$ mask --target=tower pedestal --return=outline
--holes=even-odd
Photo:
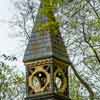
[[[26,97],[25,100],[72,100],[68,98],[69,97],[59,95],[54,93],[49,93],[47,94],[39,95],[29,96],[31,97]]]

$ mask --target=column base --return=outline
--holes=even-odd
[[[71,99],[65,96],[63,96],[53,93],[47,93],[49,94],[36,95],[24,98],[26,99],[24,100],[71,100]]]

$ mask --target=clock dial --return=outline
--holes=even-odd
[[[46,83],[47,80],[46,77],[45,73],[41,72],[36,72],[38,73],[35,73],[32,80],[33,84],[32,84],[35,89],[39,89],[43,87]]]
[[[49,83],[50,79],[50,78],[49,74],[43,69],[41,68],[36,70],[35,70],[29,78],[29,86],[33,89],[35,93],[39,92],[44,91]]]
[[[46,73],[41,72],[37,72],[39,73],[36,73],[37,78],[38,77],[41,87],[41,88],[46,84],[47,78],[45,74]]]
[[[32,84],[34,87],[34,88],[39,90],[41,87],[41,85],[39,79],[35,76],[34,78],[33,76]]]

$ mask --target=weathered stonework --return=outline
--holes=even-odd
[[[39,25],[47,23],[49,20],[53,20],[53,23],[56,23],[56,21],[52,11],[50,11],[50,14],[53,15],[53,19],[47,18],[49,17],[45,15],[45,16],[40,13],[40,9],[39,12],[37,16],[35,25],[32,32],[31,37],[29,41],[24,55],[24,59],[23,60],[26,67],[26,87],[27,97],[24,99],[27,100],[65,100],[69,100],[69,90],[68,73],[69,59],[67,54],[65,46],[62,38],[58,27],[55,29],[57,33],[56,34],[51,30],[50,29],[54,28],[51,26],[49,30],[37,31]],[[39,6],[42,7],[43,3]]]

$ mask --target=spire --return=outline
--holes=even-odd
[[[47,0],[42,0],[42,3],[41,4],[37,15],[35,24],[32,31],[31,37],[28,43],[24,56],[24,62],[33,61],[39,59],[51,57],[54,57],[60,60],[67,62],[68,60],[67,54],[66,51],[63,40],[60,33],[59,28],[59,26],[55,19],[55,17],[53,13],[53,9],[51,7],[49,3],[43,2],[45,1],[49,1]],[[47,8],[49,9],[46,9]]]

